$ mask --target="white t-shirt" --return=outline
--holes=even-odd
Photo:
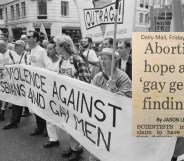
[[[121,70],[126,71],[126,66],[127,60],[125,60],[121,59]]]
[[[83,55],[88,59],[86,60],[93,61],[99,61],[99,59],[98,59],[96,54],[94,50],[87,50],[85,51],[84,51]],[[93,67],[93,65],[89,64],[89,68],[92,73]]]
[[[74,65],[70,63],[70,59],[66,60],[63,59],[60,69],[59,68],[60,72],[59,73],[70,77],[74,78],[74,76],[77,71],[74,66]]]
[[[53,63],[51,59],[49,59],[48,63],[46,68],[49,70],[56,72],[58,71],[60,59],[57,59],[59,60]]]
[[[11,50],[7,50],[4,54],[2,54],[0,59],[2,60],[0,62],[5,65],[9,65],[18,63],[20,60],[20,56],[15,52]],[[11,52],[12,57],[11,59],[10,54]]]
[[[46,49],[44,49],[38,45],[34,48],[30,50],[32,51],[31,52],[29,56],[28,57],[28,61],[30,65],[35,67],[46,68],[46,67],[48,63],[48,59],[47,52],[44,50]]]

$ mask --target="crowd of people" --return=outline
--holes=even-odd
[[[78,80],[83,81],[120,95],[132,98],[132,86],[131,82],[132,76],[132,66],[131,45],[130,41],[120,40],[116,41],[116,50],[114,55],[115,61],[115,66],[111,69],[113,49],[113,38],[105,38],[102,43],[96,44],[95,45],[90,37],[85,37],[80,43],[74,44],[69,35],[63,35],[52,37],[50,41],[44,39],[41,44],[39,41],[40,37],[39,33],[35,31],[29,31],[27,35],[22,35],[20,39],[15,42],[11,43],[8,42],[8,35],[4,33],[1,34],[0,41],[0,65],[17,64],[25,64],[40,68],[46,68],[44,69],[55,71],[56,74],[65,75]],[[60,145],[58,134],[58,127],[35,114],[34,113],[36,121],[36,127],[33,132],[30,133],[30,136],[41,135],[48,136],[49,140],[42,147],[47,148]],[[11,106],[12,110],[11,117],[9,123],[3,126],[3,129],[17,128],[21,120],[21,117],[25,117],[30,115],[29,108],[27,107],[22,107],[8,103],[8,102],[1,101],[0,121],[5,121],[5,112],[8,106]],[[69,134],[69,148],[65,151],[62,152],[62,156],[70,161],[75,161],[79,160],[81,155],[83,152],[83,146]],[[99,160],[94,155],[90,154],[89,161]],[[113,75],[111,74],[111,70],[113,70]]]

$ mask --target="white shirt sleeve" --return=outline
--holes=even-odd
[[[94,50],[89,50],[89,55],[87,52],[88,58],[88,60],[91,61],[99,61],[99,59],[98,59],[96,54]]]
[[[47,52],[45,51],[42,52],[42,57],[44,65],[47,66],[49,62],[49,57],[48,59]]]

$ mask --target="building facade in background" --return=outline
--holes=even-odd
[[[77,8],[75,0],[0,0],[0,29],[4,32],[9,32],[9,35],[15,39],[19,39],[22,34],[26,34],[30,30],[35,30],[39,32],[42,23],[43,24],[47,33],[48,37],[55,36],[59,34],[64,33],[70,35],[75,42],[78,42],[82,38]],[[150,14],[151,8],[164,8],[165,6],[170,7],[171,0],[137,0],[135,22],[135,31],[142,31],[146,32],[150,31]],[[184,3],[184,0],[181,1]]]
[[[0,28],[3,32],[7,29],[8,29],[9,35],[15,39],[19,39],[22,34],[26,34],[29,30],[34,30],[39,32],[41,25],[42,24],[43,24],[47,33],[48,37],[55,36],[59,34],[64,33],[70,35],[74,41],[75,42],[81,39],[81,34],[79,18],[77,12],[77,8],[75,2],[75,0],[4,0],[0,0]]]

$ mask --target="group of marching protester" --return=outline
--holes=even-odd
[[[93,43],[91,38],[87,37],[79,43],[75,45],[70,37],[71,36],[63,35],[52,37],[50,41],[43,40],[41,45],[39,41],[40,37],[39,32],[33,31],[29,31],[27,35],[22,35],[20,39],[15,42],[11,43],[8,42],[8,35],[4,33],[1,34],[0,43],[0,65],[19,64],[25,64],[40,68],[45,68],[48,70],[55,71],[57,74],[64,75],[83,81],[120,95],[132,98],[132,86],[131,82],[132,76],[132,68],[131,45],[129,41],[118,40],[116,43],[116,50],[114,53],[115,66],[112,66],[113,43],[113,38],[105,38],[102,43],[98,44],[98,46],[92,45]],[[49,136],[49,141],[44,144],[43,147],[47,148],[60,145],[57,129],[57,126],[47,121],[35,114],[37,128],[29,135],[31,136],[40,135]],[[62,156],[70,161],[75,161],[79,160],[82,153],[83,153],[83,146],[68,133],[70,146],[67,150],[62,152]],[[12,111],[10,121],[7,125],[3,126],[3,129],[17,128],[22,116],[29,116],[29,109],[26,107],[22,107],[15,105],[11,105]],[[7,102],[2,101],[1,106],[0,121],[4,121],[5,112],[8,105]],[[94,155],[90,154],[89,161],[99,160]]]

